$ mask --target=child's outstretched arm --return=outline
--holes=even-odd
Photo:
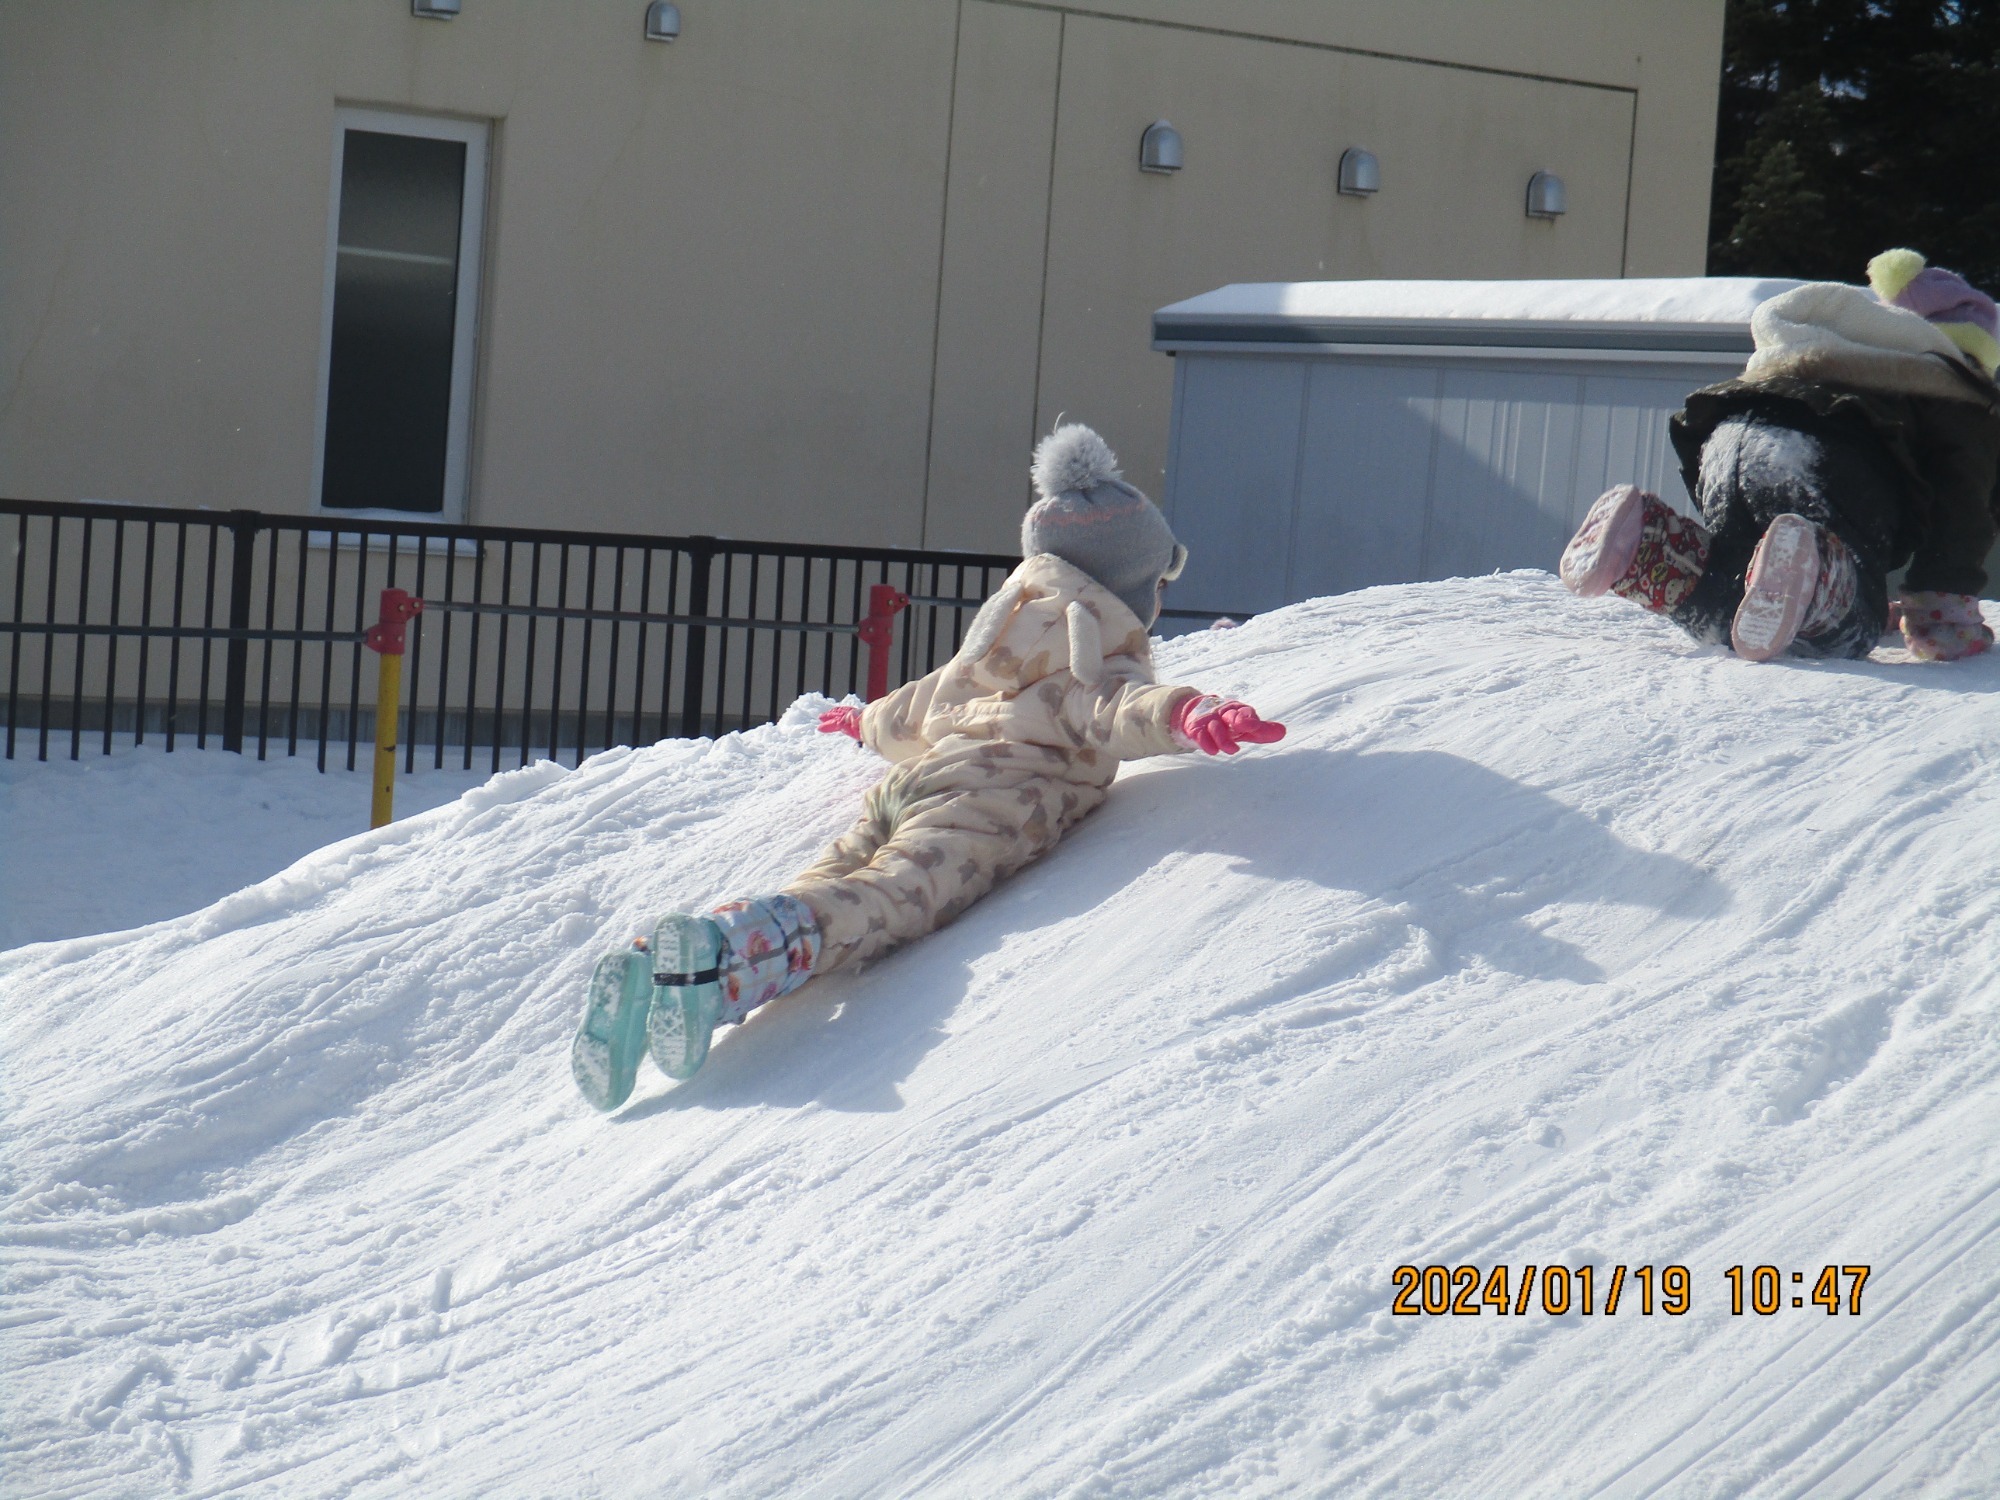
[[[1062,716],[1076,742],[1104,750],[1123,760],[1198,750],[1210,754],[1234,754],[1242,744],[1274,743],[1285,735],[1284,725],[1262,720],[1248,704],[1207,695],[1187,686],[1158,685],[1118,676],[1096,683],[1076,683],[1065,695]]]

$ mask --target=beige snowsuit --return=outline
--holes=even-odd
[[[1047,852],[1074,823],[1101,804],[1122,760],[1188,751],[1170,727],[1170,713],[1195,689],[1154,684],[1147,632],[1128,607],[1084,573],[1056,556],[1028,557],[980,611],[953,661],[867,706],[862,719],[863,743],[896,764],[868,794],[862,818],[784,890],[808,904],[820,922],[824,946],[815,974],[879,954],[948,923],[1006,876]]]

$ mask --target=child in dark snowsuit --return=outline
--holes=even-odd
[[[1705,526],[1627,484],[1601,496],[1564,552],[1558,572],[1571,590],[1589,596],[1611,591],[1666,615],[1702,642],[1729,643],[1746,658],[1867,656],[1892,619],[1886,575],[1908,562],[1898,619],[1910,651],[1922,660],[1950,660],[1983,651],[1994,639],[1977,605],[2000,514],[2000,393],[1992,375],[2000,357],[1995,303],[1951,272],[1929,267],[1911,250],[1878,255],[1868,266],[1874,295],[1840,283],[1805,284],[1762,304],[1752,316],[1756,350],[1742,378],[1693,392],[1669,431]]]
[[[642,1052],[672,1078],[688,1078],[703,1064],[715,1025],[743,1020],[752,1010],[818,976],[883,954],[950,922],[1004,878],[1049,851],[1075,823],[1102,803],[1123,760],[1194,751],[1233,755],[1241,744],[1276,742],[1285,732],[1245,704],[1154,681],[1149,636],[1166,582],[1180,573],[1187,554],[1148,497],[1121,479],[1111,450],[1093,430],[1074,424],[1054,431],[1037,449],[1032,473],[1040,498],[1022,521],[1023,562],[976,616],[952,662],[861,709],[842,707],[822,715],[820,730],[850,735],[892,763],[849,830],[777,893],[662,917],[650,943],[600,961],[572,1049],[572,1074],[586,1099],[605,1110],[628,1097]]]

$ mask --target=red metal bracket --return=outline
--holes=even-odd
[[[387,655],[403,655],[406,647],[406,626],[424,608],[424,600],[398,588],[384,588],[381,594],[380,620],[364,632],[364,643],[370,650]]]

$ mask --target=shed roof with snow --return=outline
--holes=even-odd
[[[1692,389],[1739,374],[1752,348],[1750,318],[1758,303],[1799,283],[1758,277],[1542,281],[1372,281],[1232,284],[1158,310],[1152,346],[1177,358],[1165,505],[1192,558],[1170,604],[1177,609],[1244,612],[1359,587],[1532,566],[1550,568],[1589,502],[1611,483],[1632,480],[1687,505],[1666,438],[1666,420]]]

